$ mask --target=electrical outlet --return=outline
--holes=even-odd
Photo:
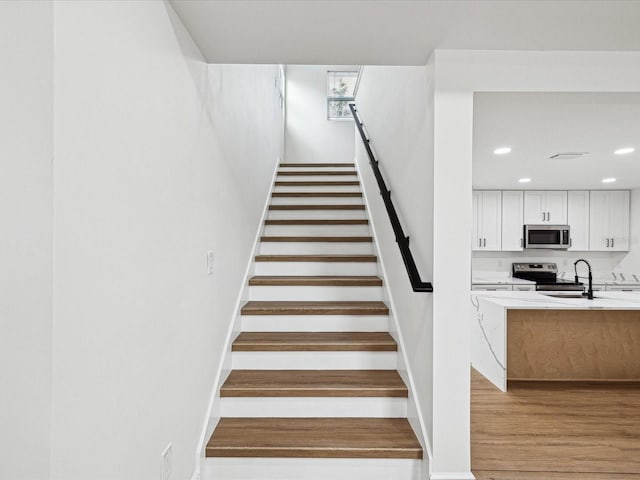
[[[161,480],[169,480],[172,472],[172,443],[170,442],[161,455]]]
[[[209,275],[213,275],[214,271],[214,252],[212,251],[208,251],[207,254],[207,274]]]

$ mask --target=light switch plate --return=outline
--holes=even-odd
[[[207,274],[209,275],[213,275],[214,271],[214,252],[212,251],[208,251],[207,254]]]

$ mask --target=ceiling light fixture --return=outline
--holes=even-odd
[[[611,183],[616,182],[616,178],[604,178],[603,180],[602,178],[602,183]]]
[[[635,148],[631,147],[624,147],[626,148],[621,148],[614,151],[614,154],[619,155],[623,155],[631,153],[635,151]]]
[[[517,181],[520,183],[529,183],[531,180],[531,178],[521,178]]]
[[[494,154],[499,155],[504,155],[509,153],[512,151],[511,147],[499,147],[494,150]]]

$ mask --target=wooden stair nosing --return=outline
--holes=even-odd
[[[338,167],[355,167],[355,163],[294,163],[285,163],[287,162],[278,164],[281,167]]]
[[[353,286],[370,287],[377,287],[382,286],[382,279],[377,276],[331,276],[327,275],[311,276],[291,276],[287,275],[263,276],[254,276],[250,278],[248,284],[251,286],[334,286],[349,287]]]
[[[283,171],[279,170],[277,174],[279,176],[356,176],[357,174],[355,170],[353,171]]]
[[[288,198],[293,197],[309,198],[318,197],[324,198],[341,197],[362,197],[362,192],[273,192],[271,197],[279,198],[284,197]]]
[[[369,236],[337,236],[333,237],[327,236],[262,236],[260,241],[266,242],[309,243],[371,243],[374,239]]]
[[[349,263],[373,263],[377,262],[377,257],[374,255],[306,255],[258,255],[254,258],[256,262],[310,262]]]
[[[296,187],[301,186],[359,186],[361,182],[357,181],[276,181],[274,186],[292,186]]]
[[[373,351],[377,352],[384,351],[397,351],[397,344],[388,332],[242,332],[237,336],[232,344],[232,351]]]
[[[368,219],[267,219],[265,221],[265,225],[368,225]]]
[[[383,302],[377,301],[249,301],[241,308],[241,315],[263,315],[267,316],[276,315],[341,315],[368,316],[389,315],[389,308]]]
[[[330,458],[380,458],[421,459],[423,455],[422,448],[407,420],[402,418],[234,418],[222,417],[219,422],[206,447],[206,457],[265,457]]]
[[[408,389],[396,370],[232,370],[220,390],[221,397],[373,397],[408,398]]]
[[[364,204],[346,204],[342,205],[332,204],[311,204],[307,205],[269,205],[269,210],[365,210]]]

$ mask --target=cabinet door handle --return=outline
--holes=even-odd
[[[615,239],[611,238],[611,246],[613,249],[614,245],[614,240]]]
[[[545,221],[545,212],[542,212],[542,221]]]
[[[524,242],[522,237],[520,240],[520,247],[522,248],[524,246]]]
[[[606,247],[608,248],[610,243],[610,239],[608,237],[606,240]]]
[[[483,241],[483,247],[486,247],[486,238],[484,238]]]
[[[482,247],[482,240],[483,239],[479,238],[479,245],[477,246]]]
[[[572,238],[570,238],[569,241],[569,246],[571,249],[572,245]]]
[[[547,212],[547,221],[550,221],[550,216],[551,218],[550,212]]]

